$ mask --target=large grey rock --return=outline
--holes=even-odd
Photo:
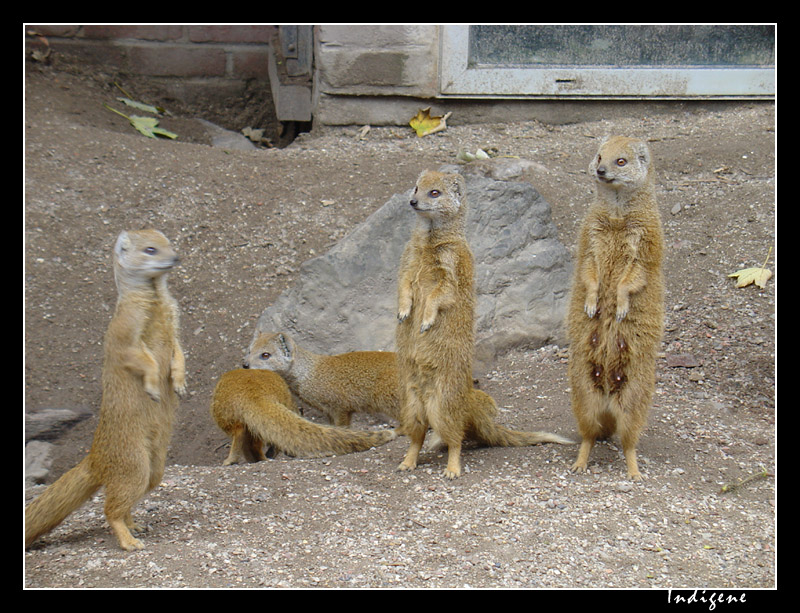
[[[92,412],[84,407],[75,409],[33,409],[26,412],[25,417],[25,479],[27,485],[42,483],[47,479],[52,462],[52,453],[53,445],[49,441],[57,439],[68,430],[78,423],[92,416]]]
[[[478,296],[476,318],[476,372],[485,371],[500,352],[516,346],[538,347],[545,344],[564,341],[563,324],[571,267],[568,251],[558,240],[549,205],[529,183],[496,181],[478,176],[466,176],[468,206],[467,237],[475,258],[475,282]],[[396,321],[396,275],[400,257],[416,221],[416,215],[409,205],[410,191],[404,194],[397,194],[326,254],[307,261],[301,266],[296,285],[284,292],[258,319],[255,335],[265,331],[285,331],[293,334],[299,342],[320,353],[338,353],[357,350],[393,350]]]
[[[65,409],[32,409],[27,411],[25,415],[25,430],[26,442],[34,439],[43,440],[53,440],[58,438],[65,432],[78,423],[91,416],[92,412],[87,408]]]
[[[27,486],[44,483],[49,473],[53,460],[52,456],[53,444],[45,441],[37,440],[32,440],[26,444],[25,451],[25,482]]]

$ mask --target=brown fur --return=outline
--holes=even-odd
[[[185,392],[185,373],[184,358],[178,336],[178,308],[167,289],[166,274],[178,260],[167,238],[155,230],[121,232],[115,246],[114,270],[118,293],[117,305],[105,337],[102,382],[103,391],[98,425],[87,457],[53,484],[26,509],[26,547],[43,534],[51,530],[78,508],[101,486],[105,486],[105,515],[122,548],[126,550],[140,549],[144,545],[129,532],[138,529],[131,516],[132,506],[161,481],[179,393]]]
[[[255,462],[274,456],[281,451],[292,456],[319,457],[363,451],[383,444],[397,437],[393,430],[365,432],[318,424],[303,418],[295,405],[289,388],[279,374],[268,370],[239,369],[224,373],[214,389],[211,405],[211,413],[219,427],[232,438],[231,451],[223,465],[234,464],[242,461]],[[265,444],[269,446],[267,454],[262,451]]]
[[[655,196],[654,173],[649,150],[644,142],[624,137],[612,137],[603,143],[590,166],[590,173],[596,180],[596,196],[582,224],[568,318],[570,345],[569,375],[572,407],[583,440],[573,471],[585,470],[594,441],[618,433],[621,439],[630,479],[641,480],[636,454],[636,447],[640,433],[645,424],[655,386],[655,362],[663,327],[663,284],[661,267],[663,251],[662,227]]]
[[[398,469],[414,470],[429,426],[448,448],[446,478],[457,478],[461,472],[460,452],[463,440],[469,438],[491,446],[517,446],[548,442],[570,443],[567,439],[544,432],[515,432],[494,423],[497,410],[494,400],[484,392],[473,388],[472,375],[475,296],[473,274],[473,256],[465,238],[464,227],[466,211],[464,180],[460,175],[426,171],[419,176],[410,204],[418,214],[418,224],[401,258],[398,289],[398,324],[396,336],[397,351],[403,397],[402,428],[411,440],[407,454]]]
[[[325,355],[314,353],[297,345],[290,335],[283,333],[264,333],[256,336],[251,343],[245,362],[245,367],[271,370],[280,374],[300,400],[325,414],[334,426],[349,427],[353,413],[384,414],[400,422],[399,382],[395,352],[365,351],[348,352],[336,355]]]

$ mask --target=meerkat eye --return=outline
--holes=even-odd
[[[441,192],[439,190],[433,189],[428,192],[429,197],[436,198],[440,195]]]
[[[627,164],[627,160],[624,158],[618,158],[615,163],[616,163],[617,166],[621,167],[626,165]]]
[[[144,249],[144,252],[148,254],[149,255],[153,255],[157,253],[158,251],[155,247],[149,246]]]
[[[265,360],[268,360],[271,356],[272,355],[268,352],[263,352],[260,357]]]

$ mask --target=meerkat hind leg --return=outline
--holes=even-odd
[[[407,434],[410,440],[410,443],[404,459],[398,467],[398,470],[405,471],[410,471],[416,469],[419,453],[424,443],[426,432],[426,428],[422,427],[421,428],[417,428],[412,432],[408,432]]]
[[[406,390],[406,394],[404,412],[402,427],[409,439],[410,443],[404,459],[398,467],[398,470],[405,471],[416,469],[419,453],[423,446],[425,438],[427,433],[428,425],[424,420],[424,412],[422,402],[416,391],[410,388]]]
[[[144,548],[144,544],[138,539],[131,534],[131,530],[137,531],[142,529],[133,520],[130,507],[125,508],[113,498],[110,502],[107,497],[106,504],[106,518],[119,543],[120,547],[126,551],[130,551]]]
[[[636,447],[638,438],[638,432],[630,431],[621,432],[621,440],[627,468],[627,473],[629,478],[635,481],[641,481],[643,477],[638,468],[637,453]]]
[[[628,477],[635,481],[640,481],[644,478],[638,468],[637,455],[635,446],[628,449],[623,449],[625,457],[627,468]]]
[[[583,436],[577,459],[573,465],[571,470],[574,472],[582,472],[586,470],[590,453],[595,443],[596,438]]]
[[[144,544],[138,539],[133,536],[124,518],[117,518],[113,519],[108,519],[109,524],[116,536],[121,548],[127,551],[130,551],[144,548]]]
[[[461,463],[460,459],[461,453],[461,442],[448,445],[448,459],[446,468],[444,472],[444,476],[449,479],[455,479],[461,476]]]

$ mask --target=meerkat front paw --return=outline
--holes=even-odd
[[[594,317],[597,313],[597,300],[596,295],[592,300],[588,296],[584,306],[584,310],[586,314],[590,319]]]
[[[151,399],[156,402],[160,402],[161,396],[157,377],[151,377],[145,376],[143,383],[144,390]]]
[[[404,322],[410,315],[412,307],[412,301],[411,296],[406,294],[405,292],[401,292],[401,294],[398,299],[398,312],[397,316],[400,323]]]
[[[172,388],[179,397],[183,397],[186,392],[186,384],[185,363],[183,353],[175,353],[171,363],[170,371],[172,380]]]
[[[420,329],[420,333],[423,333],[430,329],[434,324],[436,320],[438,312],[434,309],[428,310],[426,308],[426,312],[424,314]]]
[[[187,388],[186,387],[185,381],[181,379],[180,381],[173,381],[173,390],[181,399],[185,396]]]
[[[628,295],[618,295],[617,301],[616,318],[618,322],[623,320],[627,316],[630,307]]]

